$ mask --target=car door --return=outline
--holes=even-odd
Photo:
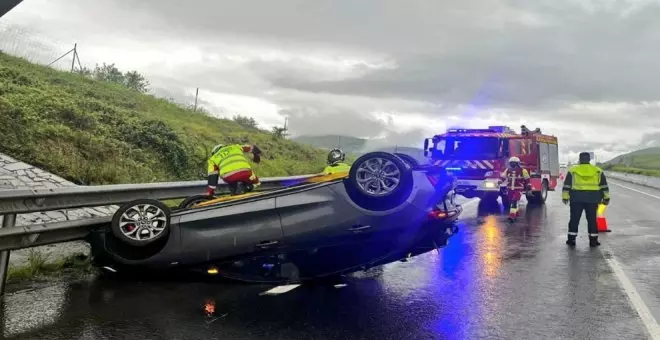
[[[281,218],[284,242],[287,246],[305,246],[310,244],[316,246],[335,243],[341,240],[346,241],[347,236],[353,238],[366,235],[371,231],[359,224],[361,217],[358,211],[350,206],[342,199],[338,199],[335,193],[327,185],[282,196],[276,198],[276,206]]]
[[[283,249],[289,254],[289,258],[297,267],[302,277],[311,277],[326,273],[337,272],[368,263],[385,255],[391,248],[393,233],[387,233],[379,232],[379,226],[372,224],[373,220],[368,218],[347,202],[345,197],[330,189],[331,185],[280,197],[275,202],[282,221],[283,235]],[[344,184],[332,184],[340,187]],[[384,228],[381,224],[380,231]]]
[[[235,204],[195,209],[181,216],[180,224],[182,239],[182,262],[191,263],[220,260],[227,257],[251,253],[276,248],[280,245],[283,235],[280,219],[275,207],[275,198],[269,198],[239,202]]]

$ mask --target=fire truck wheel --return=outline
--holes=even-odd
[[[508,211],[510,207],[509,208],[510,203],[507,197],[505,196],[501,196],[502,204],[504,211]]]
[[[486,193],[479,199],[482,201],[487,202],[491,202],[496,201],[499,195],[498,193]]]
[[[537,205],[541,205],[544,204],[547,198],[548,190],[548,181],[544,179],[542,183],[542,187],[540,191],[537,191],[533,192],[533,195],[527,197],[528,203]]]
[[[407,164],[400,158],[390,153],[384,152],[372,152],[364,155],[357,159],[352,165],[349,174],[349,178],[344,181],[347,192],[353,201],[359,206],[365,209],[375,211],[383,211],[395,208],[404,202],[411,194],[413,187],[413,179],[411,166]]]

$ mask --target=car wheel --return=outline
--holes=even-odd
[[[206,195],[194,195],[196,196],[192,196],[185,199],[178,205],[178,209],[187,209],[192,207],[197,204],[208,201],[209,197]]]
[[[352,165],[350,170],[348,179],[344,182],[347,191],[352,200],[359,206],[365,209],[375,211],[383,211],[395,208],[404,202],[409,196],[412,191],[413,186],[412,171],[411,167],[398,157],[392,154],[385,152],[372,152],[364,155],[357,159]]]
[[[543,180],[542,185],[541,191],[538,192],[534,192],[533,195],[527,197],[529,203],[533,204],[540,205],[544,204],[547,198],[548,190],[548,182],[545,180]]]
[[[170,226],[170,210],[166,205],[159,201],[148,199],[138,199],[123,205],[114,213],[111,225],[112,233],[121,241],[130,245],[139,247],[146,246],[168,235]]]

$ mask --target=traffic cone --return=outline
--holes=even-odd
[[[599,204],[597,212],[597,228],[599,233],[606,232],[611,232],[610,228],[609,230],[608,228],[606,219],[604,215],[605,209],[606,211],[607,206],[603,204]]]

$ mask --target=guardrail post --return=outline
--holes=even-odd
[[[4,295],[9,264],[10,253],[9,249],[4,251],[0,251],[0,296]],[[1,227],[3,228],[14,227],[16,220],[16,214],[4,214]]]

